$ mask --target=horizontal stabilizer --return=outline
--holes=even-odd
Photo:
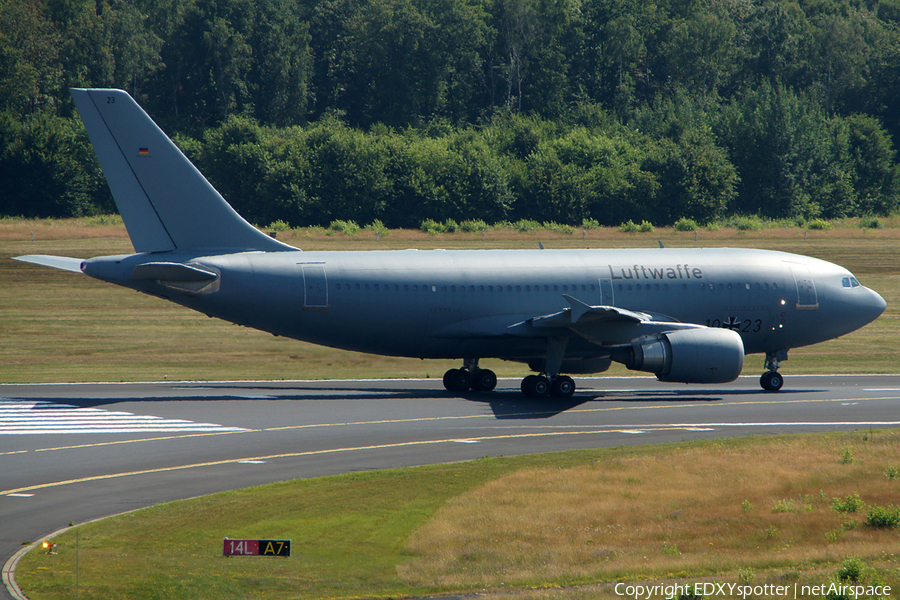
[[[25,256],[13,257],[13,260],[44,266],[77,273],[82,273],[81,265],[84,259],[44,255],[23,255]]]

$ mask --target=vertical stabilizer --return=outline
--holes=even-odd
[[[197,248],[276,251],[295,250],[261,232],[244,220],[223,198],[137,103],[124,90],[72,89],[71,93],[95,150],[115,201],[136,251],[141,252],[156,252]]]

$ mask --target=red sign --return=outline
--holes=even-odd
[[[226,538],[224,542],[223,556],[259,556],[259,540],[235,540]]]

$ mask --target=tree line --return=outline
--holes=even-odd
[[[629,220],[669,225],[681,217],[707,222],[733,213],[800,219],[889,214],[900,205],[900,172],[895,153],[900,127],[900,0],[857,1],[625,0],[29,0],[0,0],[0,215],[73,216],[115,209],[68,94],[69,87],[118,87],[128,90],[177,142],[241,214],[258,224],[326,225],[336,219],[384,223],[391,227],[417,227],[424,219],[541,220],[580,224],[585,218],[612,225]]]

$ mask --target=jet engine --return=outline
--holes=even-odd
[[[713,328],[692,328],[667,332],[635,339],[630,346],[623,347],[614,352],[612,359],[622,363],[629,369],[654,373],[660,381],[687,383],[726,383],[735,380],[741,373],[744,357],[744,348],[740,336],[733,330]]]

